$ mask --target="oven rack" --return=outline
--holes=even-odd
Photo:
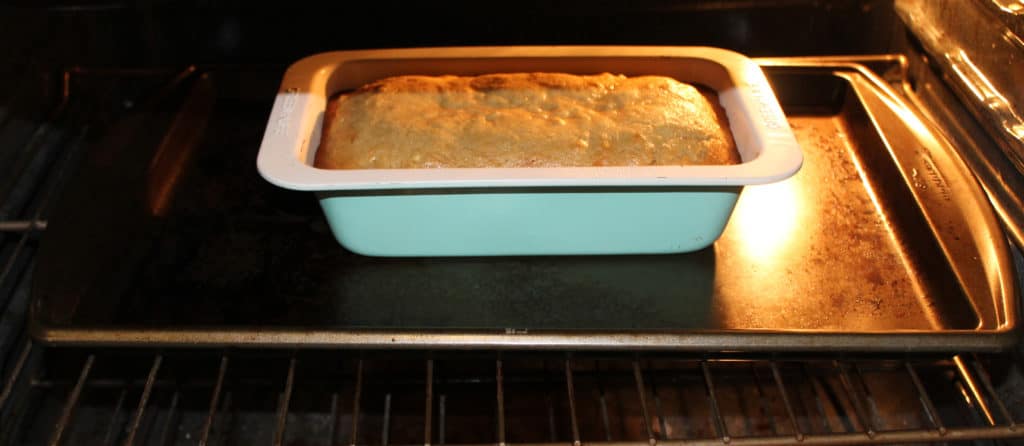
[[[1024,431],[995,387],[982,358],[970,356],[943,358],[857,358],[840,356],[805,358],[724,356],[595,355],[477,352],[471,354],[309,351],[280,354],[238,352],[80,351],[51,351],[26,342],[6,379],[0,401],[4,416],[0,444],[112,444],[230,444],[227,440],[243,444],[437,444],[545,445],[564,444],[650,445],[777,444],[881,444],[1024,438]],[[62,365],[61,370],[48,370],[55,362]]]
[[[1024,438],[1019,421],[1020,396],[1007,395],[999,383],[1006,367],[1020,367],[1013,356],[973,356],[830,356],[613,354],[557,352],[422,352],[108,349],[47,348],[29,341],[25,329],[32,261],[39,237],[45,232],[49,197],[60,188],[90,131],[76,119],[93,112],[68,99],[71,72],[63,74],[63,98],[55,109],[38,111],[41,118],[19,144],[0,147],[0,154],[20,168],[5,186],[0,216],[0,336],[0,444],[213,444],[257,442],[279,444],[649,444],[828,444],[901,443]],[[9,115],[0,119],[0,131],[9,132],[19,122]]]

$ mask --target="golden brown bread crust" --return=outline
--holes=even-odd
[[[315,167],[327,169],[472,167],[538,167],[718,164],[735,164],[740,162],[724,111],[717,103],[717,94],[661,76],[575,75],[556,73],[509,73],[466,77],[450,76],[398,76],[377,81],[331,99],[325,111],[321,142],[315,158]]]

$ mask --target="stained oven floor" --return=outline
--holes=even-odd
[[[276,189],[258,176],[254,161],[280,73],[221,70],[187,74],[172,82],[146,107],[140,107],[90,143],[84,161],[50,221],[36,270],[32,322],[36,337],[51,343],[275,344],[409,346],[428,341],[434,346],[503,345],[587,347],[576,339],[626,347],[771,349],[992,350],[1013,343],[1006,330],[1015,320],[998,291],[966,283],[927,213],[912,205],[919,198],[901,175],[893,142],[845,78],[827,70],[792,73],[773,67],[769,72],[806,158],[802,170],[788,181],[745,189],[723,237],[710,248],[685,255],[584,257],[407,259],[367,258],[347,252],[334,241],[312,195]],[[952,236],[972,229],[954,214]]]

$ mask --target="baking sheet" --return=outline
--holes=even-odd
[[[804,169],[786,182],[747,188],[722,239],[708,249],[685,255],[523,258],[374,259],[347,253],[335,245],[312,196],[279,190],[263,182],[248,163],[260,142],[252,124],[265,117],[277,73],[262,73],[270,80],[243,91],[234,85],[259,73],[213,72],[183,94],[186,105],[194,95],[213,95],[208,124],[189,161],[181,164],[163,208],[155,213],[145,183],[156,148],[126,144],[114,147],[100,140],[65,196],[44,238],[34,281],[33,335],[51,344],[335,346],[417,348],[507,348],[733,350],[991,351],[1013,345],[1017,320],[1016,293],[1005,240],[977,185],[926,127],[859,65],[770,61],[767,71],[805,155]]]

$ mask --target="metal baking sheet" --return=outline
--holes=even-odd
[[[36,339],[52,344],[418,348],[643,349],[707,351],[995,351],[1014,345],[1017,320],[1015,279],[1005,238],[979,187],[947,145],[866,66],[837,59],[774,59],[762,61],[806,158],[801,172],[782,183],[746,188],[723,237],[710,248],[690,254],[657,256],[388,259],[360,257],[336,246],[312,196],[277,189],[258,178],[253,161],[280,72],[210,71],[147,111],[141,110],[97,141],[50,222],[35,271],[31,322]],[[865,61],[892,68],[898,59]]]

